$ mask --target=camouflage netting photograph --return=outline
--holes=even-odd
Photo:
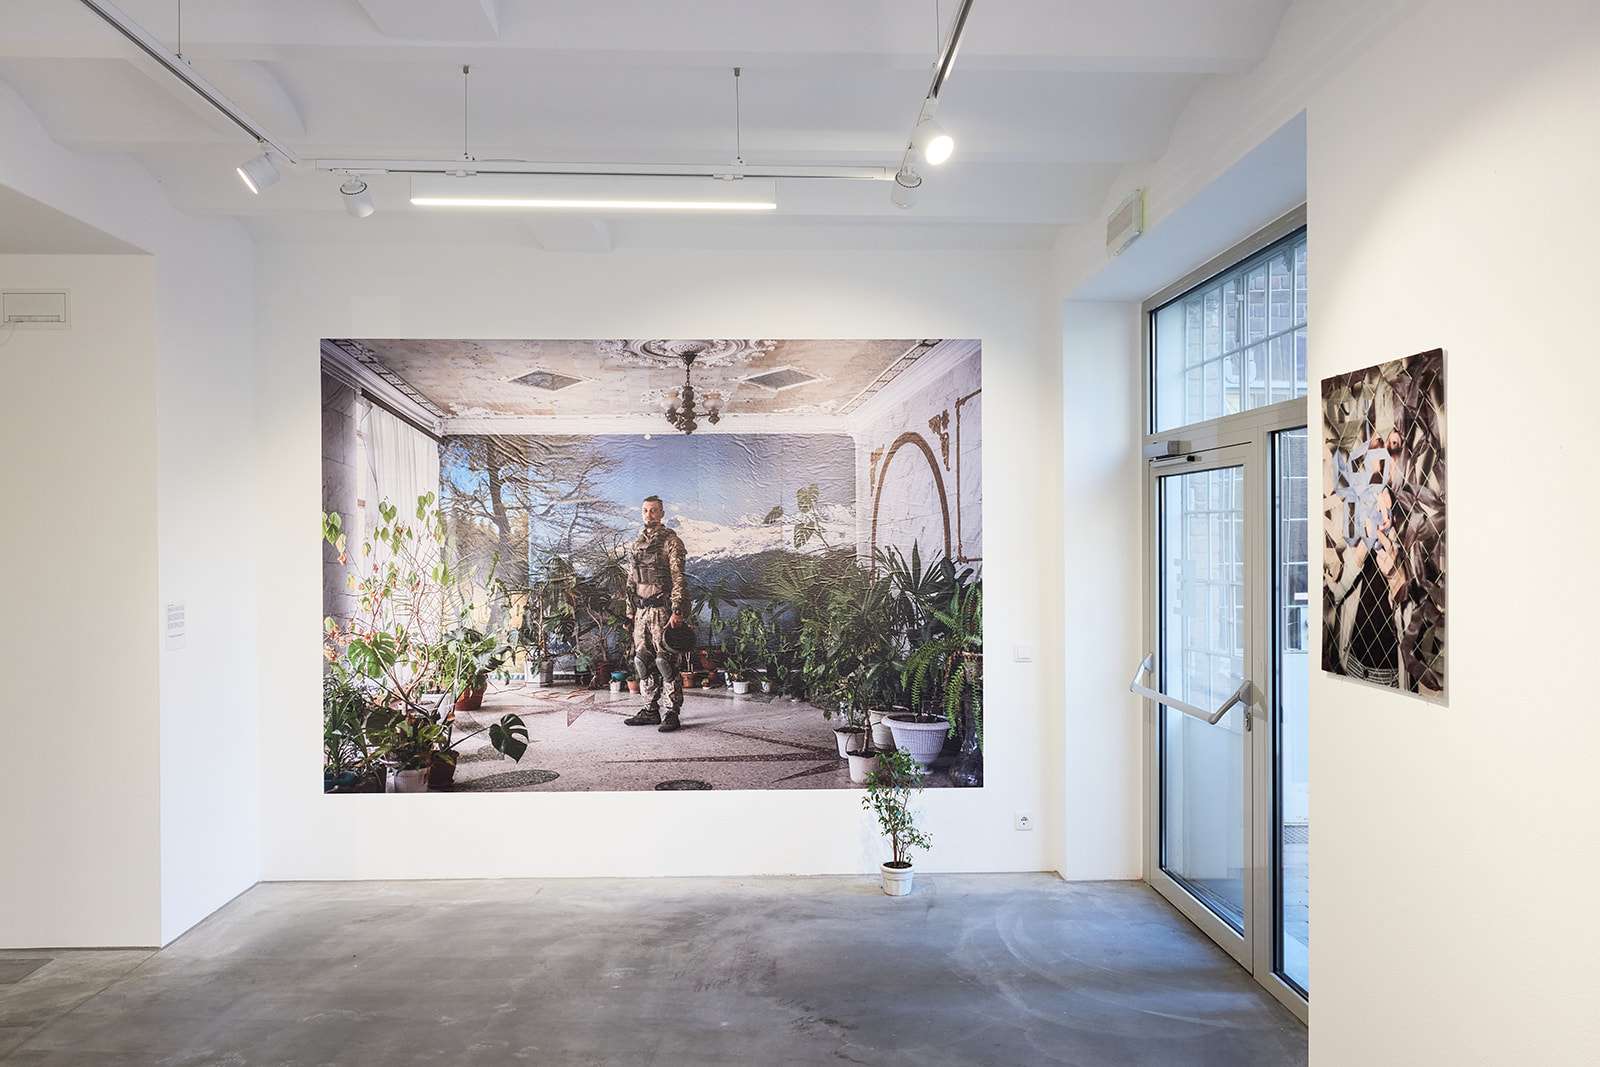
[[[981,344],[971,340],[338,340],[322,341],[324,757],[326,793],[860,788],[880,752],[907,750],[932,787],[983,784]]]
[[[1446,695],[1446,577],[1444,352],[1438,349],[1325,379],[1322,384],[1323,421],[1324,553],[1322,666],[1326,672],[1442,701]]]

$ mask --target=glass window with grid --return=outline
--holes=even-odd
[[[1302,229],[1151,312],[1152,362],[1152,430],[1158,433],[1307,395],[1306,319],[1307,315],[1306,234]]]

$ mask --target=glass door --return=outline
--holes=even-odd
[[[1156,728],[1158,783],[1156,872],[1168,897],[1242,962],[1249,960],[1252,901],[1246,885],[1252,863],[1246,707],[1236,704],[1213,723],[1193,712],[1218,710],[1247,681],[1246,540],[1246,482],[1250,460],[1248,448],[1233,446],[1154,471],[1158,566],[1158,640],[1155,660],[1157,688],[1174,701],[1158,705]]]
[[[1144,302],[1147,354],[1145,443],[1146,659],[1133,688],[1146,697],[1146,879],[1304,1020],[1309,1012],[1310,901],[1307,648],[1311,622],[1307,465],[1309,281],[1304,208],[1288,214]]]
[[[1181,446],[1189,451],[1152,462],[1147,479],[1151,605],[1150,659],[1141,692],[1149,697],[1149,882],[1297,1013],[1306,1017],[1309,983],[1309,792],[1306,737],[1307,643],[1310,622],[1305,428],[1303,403],[1251,412],[1229,429],[1229,438],[1199,433]]]

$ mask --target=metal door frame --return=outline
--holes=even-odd
[[[1309,1015],[1308,1000],[1274,971],[1276,939],[1273,874],[1275,867],[1273,705],[1278,683],[1274,658],[1274,434],[1307,426],[1308,400],[1300,398],[1145,438],[1147,445],[1182,438],[1181,451],[1146,464],[1143,491],[1144,573],[1146,577],[1145,648],[1159,654],[1162,622],[1161,479],[1166,476],[1244,465],[1245,678],[1254,683],[1253,725],[1245,734],[1244,773],[1245,848],[1244,853],[1244,933],[1237,931],[1161,868],[1161,707],[1155,700],[1145,700],[1145,880],[1247,969],[1266,989],[1304,1021]]]

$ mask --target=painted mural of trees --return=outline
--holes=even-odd
[[[554,554],[569,557],[607,552],[617,544],[629,519],[618,504],[603,498],[598,484],[619,462],[594,446],[588,438],[575,436],[462,435],[446,437],[441,445],[441,501],[461,555],[484,568],[498,556],[498,573],[510,589],[526,588],[541,558]]]

